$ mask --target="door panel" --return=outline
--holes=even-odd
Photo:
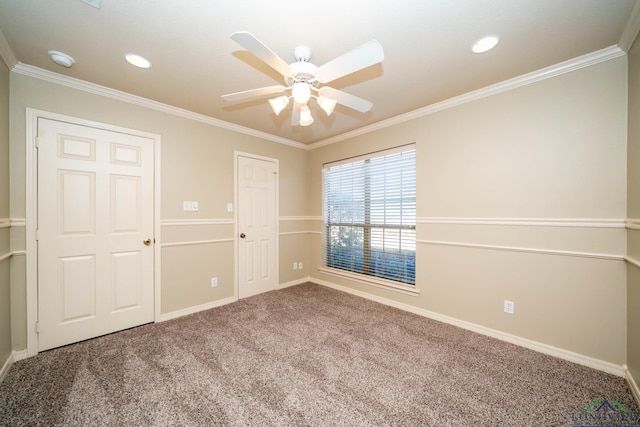
[[[154,200],[154,141],[148,138],[40,118],[38,124],[38,316],[39,325],[38,347],[40,351],[154,321],[153,247],[143,244],[144,238],[153,240]]]
[[[65,257],[59,259],[59,281],[61,296],[59,300],[60,307],[60,319],[62,323],[91,318],[95,317],[96,300],[95,297],[95,256],[87,256]]]
[[[140,273],[140,267],[142,263],[141,257],[142,255],[141,251],[117,253],[111,254],[111,282],[110,284],[112,292],[112,312],[140,307],[141,302],[140,298],[142,289],[141,288],[142,282]]]
[[[277,282],[277,257],[276,248],[277,230],[276,217],[277,195],[276,189],[277,179],[277,164],[273,161],[239,156],[237,168],[238,172],[238,230],[245,238],[240,238],[238,247],[239,279],[239,297],[243,298],[275,289]]]

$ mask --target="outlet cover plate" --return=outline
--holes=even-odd
[[[508,314],[514,314],[514,301],[504,300],[504,312]]]

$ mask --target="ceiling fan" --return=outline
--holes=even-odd
[[[337,103],[363,113],[368,111],[374,106],[371,102],[345,92],[323,85],[337,79],[383,61],[384,57],[383,49],[378,41],[372,40],[330,61],[319,67],[309,62],[311,51],[308,46],[297,46],[293,52],[297,62],[288,64],[249,32],[236,32],[230,35],[233,40],[251,52],[283,76],[285,85],[276,85],[223,95],[222,99],[226,101],[243,101],[273,95],[280,95],[268,101],[276,116],[289,104],[290,99],[294,100],[291,125],[309,126],[313,121],[308,103],[311,98],[315,98],[318,104],[329,116]]]

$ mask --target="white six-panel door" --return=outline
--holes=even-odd
[[[38,327],[38,351],[45,350],[154,321],[154,238],[154,140],[143,137],[39,118],[38,123]]]
[[[237,160],[238,222],[239,237],[238,242],[238,265],[239,299],[275,289],[277,284],[277,240],[276,210],[277,198],[276,194],[277,170],[277,164],[273,161],[249,157],[239,156]]]

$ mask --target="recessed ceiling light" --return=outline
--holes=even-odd
[[[148,60],[141,56],[136,54],[129,53],[124,56],[127,61],[133,65],[140,68],[150,68],[152,64]]]
[[[49,50],[48,53],[51,58],[55,63],[64,67],[69,68],[76,62],[72,57],[65,53],[53,50]]]
[[[500,40],[500,36],[496,35],[490,35],[482,38],[478,40],[473,44],[472,49],[473,53],[483,53],[488,51],[492,49],[497,45]]]

